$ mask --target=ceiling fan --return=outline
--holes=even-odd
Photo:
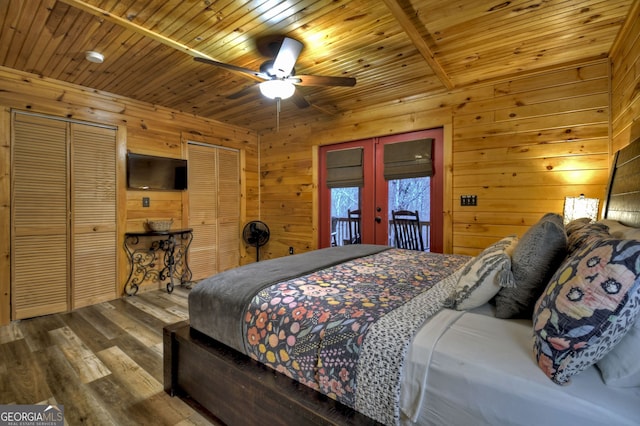
[[[194,57],[196,61],[220,67],[241,74],[259,82],[259,84],[248,87],[228,96],[229,99],[237,99],[247,94],[257,86],[263,95],[271,99],[276,99],[278,104],[278,119],[280,110],[280,100],[291,98],[298,107],[303,108],[310,106],[309,102],[296,90],[294,86],[322,86],[327,87],[334,86],[351,87],[356,84],[356,79],[349,77],[320,76],[316,75],[296,75],[294,66],[304,45],[299,41],[288,37],[278,36],[271,36],[258,43],[258,47],[262,54],[275,55],[273,59],[265,61],[257,71],[201,57]]]

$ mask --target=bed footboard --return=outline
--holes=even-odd
[[[163,333],[164,355],[164,390],[173,396],[188,397],[228,426],[252,424],[285,424],[298,425],[303,424],[326,425],[378,425],[374,420],[307,387],[192,329],[187,321],[165,326]]]

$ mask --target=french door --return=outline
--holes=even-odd
[[[402,134],[322,146],[319,151],[319,247],[349,244],[348,230],[349,222],[348,213],[354,211],[360,212],[359,227],[359,242],[370,244],[393,245],[390,223],[391,210],[405,209],[418,210],[423,224],[425,244],[432,252],[442,252],[443,246],[442,226],[443,222],[443,128],[433,129]],[[432,175],[427,177],[392,179],[385,178],[385,146],[405,142],[425,140],[432,140],[431,149]],[[354,153],[357,161],[361,158],[361,180],[351,181],[347,177],[342,184],[334,184],[328,167],[332,167],[334,156],[341,153]]]

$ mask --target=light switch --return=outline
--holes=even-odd
[[[460,198],[460,205],[463,206],[477,206],[477,195],[461,195]]]

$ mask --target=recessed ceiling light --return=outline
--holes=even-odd
[[[85,56],[86,60],[95,63],[102,63],[104,60],[104,55],[98,52],[94,51],[86,51]]]

